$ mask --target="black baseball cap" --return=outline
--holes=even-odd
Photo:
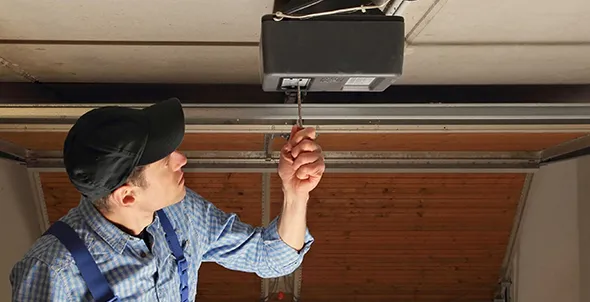
[[[136,167],[149,164],[164,158],[176,150],[182,141],[185,133],[185,126],[184,115],[181,103],[177,98],[172,98],[141,109],[118,106],[107,106],[94,109],[81,116],[70,130],[64,143],[63,157],[66,170],[71,182],[83,196],[93,201],[108,195],[125,183],[130,174]]]

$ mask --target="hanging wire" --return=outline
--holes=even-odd
[[[367,10],[376,9],[380,9],[384,8],[388,5],[391,0],[386,0],[383,4],[379,5],[367,5],[369,6],[362,5],[355,7],[346,8],[329,11],[317,13],[308,14],[304,15],[296,15],[286,14],[278,10],[275,14],[274,21],[280,21],[284,19],[308,19],[316,17],[332,15],[337,14],[348,13],[360,11],[365,14]]]

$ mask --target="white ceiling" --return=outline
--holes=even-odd
[[[407,47],[403,75],[400,84],[518,84],[551,83],[590,83],[590,0],[566,0],[557,2],[545,0],[418,0],[409,3],[402,14],[406,19]],[[59,40],[235,42],[258,42],[261,15],[272,12],[273,0],[160,1],[150,0],[113,1],[3,0],[0,6],[0,40]],[[257,46],[183,46],[19,45],[0,43],[0,56],[42,81],[91,82],[228,83],[259,83],[259,54]],[[0,66],[0,81],[23,80],[5,67]]]
[[[90,40],[181,41],[257,41],[260,24],[260,18],[263,14],[272,12],[273,0],[221,0],[211,1],[195,0],[189,1],[129,0],[124,1],[110,0],[69,1],[57,0],[1,0],[5,9],[0,9],[0,37],[4,39]]]
[[[432,20],[413,42],[418,43],[461,43],[465,44],[482,43],[498,44],[507,43],[569,43],[586,42],[590,44],[590,0],[563,0],[559,1],[535,0],[448,0]]]
[[[40,45],[10,46],[0,45],[0,54],[19,64],[30,73],[43,82],[55,81],[72,82],[138,82],[155,83],[159,82],[174,83],[258,83],[258,47],[208,47],[198,46],[194,47],[178,46],[88,46]]]

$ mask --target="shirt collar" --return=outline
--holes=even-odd
[[[80,210],[83,218],[88,225],[93,230],[118,253],[121,254],[124,250],[127,243],[130,239],[130,235],[124,232],[104,217],[94,206],[91,202],[82,198],[80,205]]]

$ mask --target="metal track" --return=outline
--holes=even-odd
[[[334,152],[324,151],[326,166],[326,171],[330,173],[473,173],[519,173],[535,171],[539,166],[539,154],[535,152],[370,152],[356,151]],[[220,172],[271,173],[276,172],[280,152],[277,151],[270,153],[270,159],[265,151],[190,151],[185,153],[188,159],[188,164],[182,169],[188,172]],[[59,151],[45,151],[31,154],[26,165],[31,169],[37,171],[63,171],[63,160]]]
[[[512,228],[507,247],[506,252],[502,264],[500,273],[499,282],[501,282],[509,279],[509,268],[513,259],[515,251],[515,246],[518,242],[519,239],[525,211],[531,186],[535,175],[531,173],[526,176],[521,193],[521,194],[513,221]]]
[[[570,141],[565,142],[556,146],[551,147],[546,149],[542,151],[541,156],[541,161],[543,165],[556,162],[575,158],[583,156],[590,154],[590,135],[586,135]]]
[[[38,172],[34,171],[28,171],[29,179],[30,182],[32,195],[35,203],[40,230],[40,234],[42,234],[49,228],[50,224],[48,214],[47,207],[44,196],[44,192],[42,186],[40,177]]]
[[[314,126],[322,133],[351,132],[549,132],[590,131],[590,104],[351,104],[304,104],[301,110],[307,126]],[[293,121],[298,119],[296,104],[261,104],[243,105],[221,104],[184,104],[187,132],[231,132],[288,133]],[[97,104],[50,104],[52,105],[0,105],[0,131],[67,131],[79,116],[100,105]],[[142,108],[149,104],[128,104],[127,106]]]

